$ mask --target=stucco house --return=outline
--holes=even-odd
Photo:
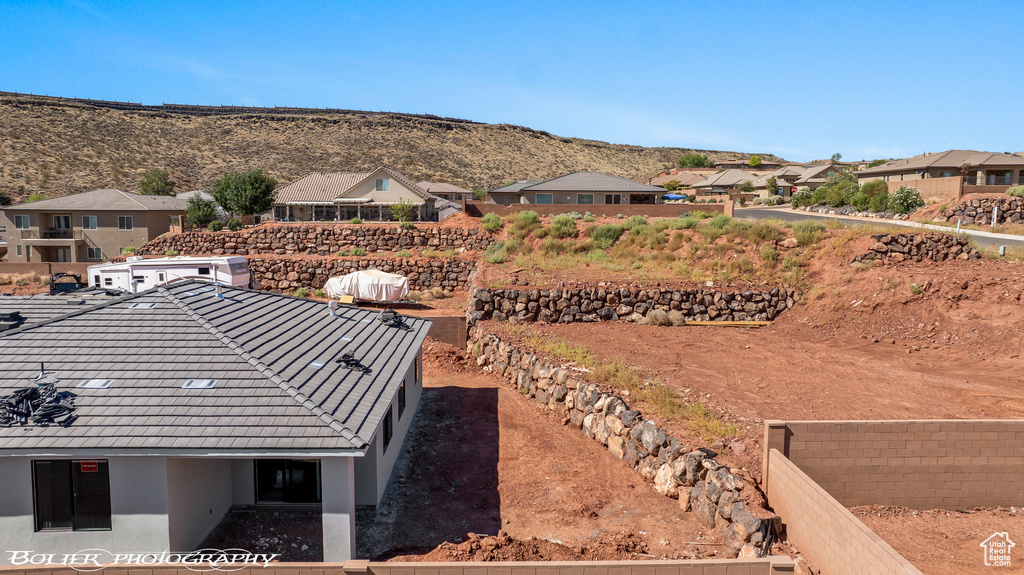
[[[662,196],[667,192],[663,188],[597,172],[578,172],[546,180],[518,181],[492,190],[488,193],[496,203],[508,206],[515,203],[532,204],[577,204],[581,205],[606,204],[653,204],[662,202]]]
[[[737,169],[727,169],[725,171],[711,175],[703,180],[692,185],[692,189],[704,194],[720,194],[725,193],[736,188],[745,181],[752,182],[757,179],[757,176],[743,170]]]
[[[420,181],[416,184],[426,192],[442,199],[454,202],[461,202],[466,199],[471,200],[474,198],[474,192],[470,190],[449,183],[439,182]]]
[[[275,192],[273,214],[276,219],[288,221],[345,221],[355,218],[374,221],[392,221],[391,207],[400,202],[409,202],[415,207],[413,219],[428,221],[436,220],[437,216],[434,204],[437,198],[403,175],[388,166],[381,166],[369,172],[311,172],[292,182],[279,187]]]
[[[122,248],[140,246],[175,227],[180,229],[186,208],[185,200],[170,196],[144,195],[113,189],[103,189],[4,207],[0,222],[8,230],[9,262],[99,262],[120,254]]]
[[[966,168],[967,172],[963,184],[967,186],[975,185],[1008,186],[1024,184],[1024,158],[1019,155],[976,151],[972,150],[949,150],[944,152],[923,154],[909,158],[893,160],[876,167],[859,170],[857,174],[860,184],[877,178],[889,182],[963,176],[962,169]]]
[[[330,308],[321,302],[190,281],[118,297],[0,298],[0,398],[28,388],[47,397],[70,398],[74,406],[62,424],[45,425],[0,409],[0,548],[59,554],[92,547],[118,552],[195,551],[233,505],[302,505],[321,510],[325,562],[353,559],[356,506],[376,506],[383,495],[422,392],[421,347],[431,321],[348,307]]]

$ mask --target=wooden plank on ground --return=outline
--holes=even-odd
[[[715,321],[686,321],[684,325],[705,326],[734,327],[763,327],[771,324],[771,321]]]

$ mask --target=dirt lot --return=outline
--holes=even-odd
[[[949,573],[976,574],[1024,572],[1024,561],[1019,561],[1011,549],[1012,567],[996,567],[984,565],[981,543],[994,533],[1006,531],[1016,544],[1015,536],[1024,533],[1024,513],[1018,508],[982,508],[965,511],[951,511],[939,510],[917,511],[901,507],[879,506],[863,506],[850,509],[865,524],[923,572],[930,575],[944,575]]]
[[[597,444],[511,389],[499,386],[496,379],[455,361],[466,354],[443,344],[430,343],[425,353],[424,393],[417,419],[392,480],[386,502],[375,512],[365,512],[359,516],[359,556],[413,560],[526,559],[595,559],[715,557],[720,551],[720,537],[703,529],[692,514],[680,512],[676,501],[657,494],[640,476]],[[494,535],[489,545],[462,544],[468,533]]]

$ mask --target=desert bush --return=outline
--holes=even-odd
[[[781,241],[786,238],[781,229],[770,223],[766,222],[758,222],[747,229],[743,235],[752,242],[759,243],[774,241]]]
[[[309,289],[302,287],[297,287],[293,292],[293,296],[301,298],[305,298],[309,297],[310,293]]]
[[[366,252],[364,248],[360,247],[356,247],[351,250],[351,255],[354,256],[365,256]]]
[[[218,220],[214,220],[209,223],[208,229],[214,232],[218,232],[222,230],[224,226],[223,222]]]
[[[656,326],[663,326],[665,327],[673,325],[668,313],[662,310],[651,310],[646,314],[645,321],[647,325]]]
[[[790,202],[793,207],[801,207],[813,205],[813,197],[811,193],[807,191],[798,191],[792,194]]]
[[[415,302],[420,301],[423,295],[423,293],[417,290],[411,290],[406,294],[406,299]]]
[[[697,227],[700,220],[689,217],[684,217],[678,219],[678,229],[693,229]]]
[[[666,251],[671,253],[676,251],[681,248],[685,240],[685,236],[683,232],[677,231],[672,236],[671,240],[666,247]]]
[[[887,211],[888,207],[889,195],[887,191],[883,191],[871,198],[869,202],[869,211],[878,213]]]
[[[509,255],[506,246],[506,242],[496,242],[487,248],[484,253],[484,261],[493,264],[498,264],[505,263],[508,259]]]
[[[583,215],[575,211],[568,213],[567,216],[574,220],[579,220],[583,218]]]
[[[129,246],[127,247],[123,247],[121,250],[121,255],[129,255],[133,253],[137,250],[137,247],[133,246]]]
[[[623,219],[624,217],[624,215],[620,213],[616,215],[617,219]]]
[[[554,218],[551,227],[551,235],[557,238],[566,238],[575,237],[579,234],[574,218],[569,215],[559,215]]]
[[[1016,185],[1012,186],[1006,190],[1006,193],[1012,196],[1024,198],[1024,185]]]
[[[447,292],[442,288],[438,286],[430,288],[429,293],[436,299],[442,299],[446,298],[451,297],[451,294]]]
[[[667,313],[672,326],[676,326],[676,327],[685,325],[686,321],[685,316],[681,311],[675,310],[671,310]]]
[[[400,228],[405,229],[414,229],[415,225],[412,221],[408,220],[405,220],[400,222]]]
[[[628,218],[623,224],[624,228],[628,230],[632,233],[637,233],[641,227],[648,225],[648,221],[644,216],[635,215]]]
[[[833,207],[842,207],[845,203],[844,189],[831,187],[826,189],[824,196],[824,203]]]
[[[870,199],[882,193],[888,193],[888,185],[884,180],[876,179],[864,183],[860,188],[860,192],[865,193]]]
[[[760,256],[763,262],[769,266],[774,267],[778,261],[778,250],[773,245],[767,244],[760,247]]]
[[[866,193],[861,191],[854,195],[851,202],[852,206],[859,211],[864,211],[868,209],[870,205],[871,197]]]
[[[434,249],[429,247],[421,250],[420,255],[421,257],[430,258],[435,258],[440,256],[441,254]]]
[[[713,217],[711,213],[703,211],[692,211],[683,215],[683,217],[698,220],[709,219]]]
[[[497,214],[489,213],[484,216],[481,220],[481,224],[484,229],[489,232],[497,232],[503,225],[503,220]]]
[[[179,252],[177,250],[169,249],[165,251],[165,256],[172,257],[173,257],[177,256]]]
[[[924,201],[921,197],[919,190],[915,188],[905,186],[901,186],[891,194],[888,200],[888,206],[889,210],[899,214],[905,214],[910,213],[925,205]]]
[[[544,254],[550,256],[555,256],[564,253],[568,248],[565,242],[554,237],[548,237],[542,243],[541,248]]]
[[[709,227],[721,230],[724,230],[729,223],[733,221],[733,218],[730,217],[723,214],[719,214],[711,218],[706,224]]]
[[[620,238],[624,231],[624,227],[620,225],[606,224],[598,226],[591,235],[595,245],[600,249],[608,249]]]
[[[362,222],[361,218],[357,217],[355,217],[349,220],[350,225],[351,224],[361,224]]]
[[[225,225],[230,231],[237,231],[242,228],[242,224],[239,219],[233,218],[228,221]]]
[[[591,240],[587,240],[578,243],[571,246],[570,251],[575,254],[584,253],[588,252],[595,249],[595,243]]]
[[[583,217],[583,221],[588,223],[593,222],[597,219],[595,215],[588,211],[586,211]]]
[[[412,252],[406,249],[404,249],[397,252],[396,253],[396,257],[404,258],[408,258],[413,256]]]
[[[813,245],[825,237],[825,225],[819,221],[811,220],[807,220],[796,223],[793,228],[794,236],[801,246]]]
[[[535,211],[529,210],[527,211],[520,212],[514,216],[510,216],[510,220],[514,219],[514,224],[523,227],[539,224],[540,220],[539,214]]]
[[[819,205],[825,203],[825,198],[828,188],[823,186],[816,189],[811,192],[812,205]]]

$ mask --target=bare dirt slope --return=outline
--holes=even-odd
[[[179,184],[178,190],[209,189],[213,180],[229,170],[262,168],[283,183],[316,170],[363,171],[387,163],[414,180],[446,181],[470,188],[492,188],[507,180],[545,178],[576,171],[596,170],[628,178],[654,173],[690,149],[648,148],[561,137],[519,126],[469,123],[391,114],[331,113],[313,116],[276,114],[264,109],[242,115],[208,116],[114,110],[48,98],[1,94],[0,99],[0,187],[20,196],[38,192],[56,195],[109,187],[138,192],[140,180],[149,168],[165,168]],[[748,157],[740,153],[703,151],[715,160]],[[761,154],[767,160],[777,161],[776,156]]]

